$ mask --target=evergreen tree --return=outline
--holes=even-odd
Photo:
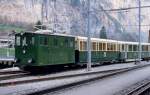
[[[100,38],[105,39],[107,39],[106,28],[103,26],[100,31]]]
[[[37,21],[37,23],[35,25],[34,29],[35,31],[41,29],[45,30],[46,28],[46,26],[43,26],[41,22],[42,21]]]

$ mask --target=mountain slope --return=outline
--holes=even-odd
[[[40,20],[46,24],[49,24],[50,29],[54,29],[58,32],[65,32],[69,34],[86,36],[87,22],[87,0],[1,0],[0,3],[3,6],[0,6],[0,24],[9,24],[14,25],[25,28],[25,29],[30,30],[31,30],[33,25],[39,20]],[[105,11],[103,10],[110,9],[122,8],[133,7],[138,6],[138,1],[136,0],[91,0],[91,14],[90,18],[91,24],[91,33],[92,37],[99,37],[102,27],[105,27],[108,38],[113,39],[121,40],[138,41],[138,11],[137,9],[124,11],[115,12],[109,11]],[[146,9],[142,9],[142,19],[141,19],[143,26],[144,24],[149,25],[150,23],[150,18],[148,14],[150,14],[149,9],[150,8],[144,8]],[[142,25],[142,41],[146,42],[147,40],[147,36],[149,27],[143,27]],[[142,0],[142,5],[150,5],[150,1],[148,0],[144,0],[143,2]]]

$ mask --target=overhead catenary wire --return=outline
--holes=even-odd
[[[138,9],[140,7],[135,6],[137,7],[132,7],[122,8],[110,9],[104,9],[102,10],[97,9],[96,10],[100,12],[101,11],[101,12],[106,11],[110,12],[113,11],[111,12],[115,11],[113,12],[118,11],[125,11],[125,12],[129,10]],[[141,8],[150,8],[150,4],[149,6],[141,6]],[[94,10],[95,10],[95,9],[94,9]]]

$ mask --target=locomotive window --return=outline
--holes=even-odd
[[[69,45],[69,42],[67,38],[66,37],[65,42],[66,47],[69,47],[68,43]]]
[[[18,35],[16,38],[16,45],[19,46],[21,45],[20,37]]]
[[[22,45],[25,46],[27,45],[26,37],[24,37],[22,41]]]
[[[31,40],[31,44],[34,45],[35,41],[34,37],[32,37]]]
[[[54,46],[58,46],[58,40],[55,36],[54,41]]]
[[[40,37],[40,45],[48,45],[48,38],[46,37]]]
[[[73,41],[71,39],[70,43],[70,47],[73,47]]]

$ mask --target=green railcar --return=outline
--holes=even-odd
[[[110,62],[115,61],[115,62],[119,60],[120,58],[120,56],[119,51],[92,51],[91,54],[91,60],[93,64],[102,63],[106,62]],[[87,51],[80,51],[79,54],[79,63],[82,63],[80,64],[85,63],[87,62]]]
[[[32,66],[42,66],[66,64],[71,64],[75,63],[75,48],[74,43],[75,37],[71,36],[58,35],[48,34],[33,33],[29,33],[25,32],[27,33],[20,33],[15,35],[15,52],[15,56],[17,60],[17,64],[19,67]]]
[[[13,48],[0,48],[0,58],[14,58],[15,56],[15,49]]]

